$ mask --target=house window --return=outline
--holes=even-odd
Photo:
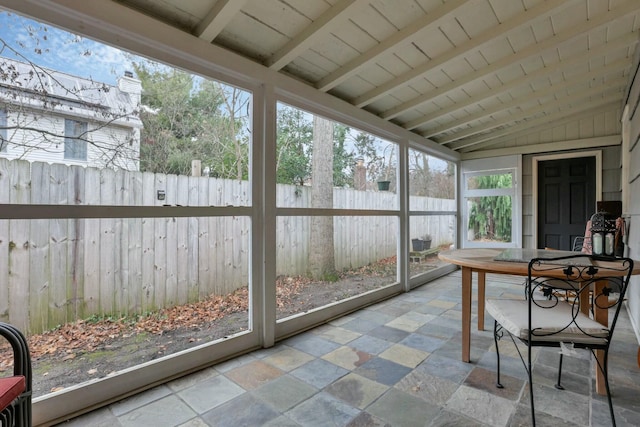
[[[86,139],[87,129],[87,123],[68,119],[65,119],[65,136],[64,157],[65,159],[80,160],[87,160],[87,143]]]
[[[463,213],[462,242],[463,247],[521,247],[521,230],[520,226],[521,198],[521,159],[517,156],[506,156],[489,159],[466,160],[461,163],[461,192]]]
[[[0,109],[0,152],[7,152],[7,147],[8,143],[7,136],[7,114],[6,110]]]

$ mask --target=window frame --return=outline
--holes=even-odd
[[[83,135],[87,135],[88,129],[88,123],[89,122],[66,118],[64,120],[64,160],[84,161],[88,161],[88,152],[87,141],[79,138]]]
[[[462,217],[459,223],[459,231],[462,248],[479,248],[490,247],[497,248],[522,247],[522,221],[521,217],[522,207],[522,159],[520,155],[463,161],[460,168],[459,183],[461,189],[460,206]],[[469,212],[467,200],[471,198],[489,196],[510,196],[512,200],[512,214],[511,221],[512,225],[510,242],[480,242],[469,240],[468,232]],[[467,177],[494,175],[512,173],[512,187],[495,189],[467,189]]]

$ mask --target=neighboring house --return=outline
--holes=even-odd
[[[141,83],[128,72],[118,79],[117,87],[34,65],[0,57],[0,157],[73,165],[122,168],[128,170],[139,170],[140,134],[142,123],[138,115],[141,93]]]

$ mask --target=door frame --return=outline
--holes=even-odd
[[[589,157],[595,157],[595,169],[596,173],[595,184],[595,199],[596,203],[602,199],[602,150],[593,150],[591,151],[585,151],[569,153],[535,156],[532,159],[532,211],[533,209],[532,234],[533,248],[538,248],[538,202],[539,194],[538,183],[538,172],[539,162],[562,159]],[[596,206],[593,207],[595,212]]]

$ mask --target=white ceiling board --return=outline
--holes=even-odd
[[[467,35],[472,38],[479,35],[487,30],[491,29],[500,24],[495,15],[488,1],[489,0],[472,0],[468,2],[468,6],[457,15],[457,20],[459,21]]]
[[[371,9],[376,10],[381,17],[386,21],[395,27],[396,30],[409,26],[414,20],[420,16],[425,14],[425,11],[413,0],[397,0],[393,2],[372,0],[370,5]]]
[[[263,0],[258,2],[254,1],[248,1],[242,9],[243,14],[247,15],[257,22],[268,27],[290,39],[293,38],[313,22],[313,20],[301,14],[301,13],[287,5],[287,3],[276,0]]]
[[[292,0],[279,0],[277,2],[282,4],[280,7],[290,8],[311,20],[315,19],[320,16],[325,12],[333,5],[340,0],[324,1]],[[277,10],[277,6],[272,2],[268,7]]]

